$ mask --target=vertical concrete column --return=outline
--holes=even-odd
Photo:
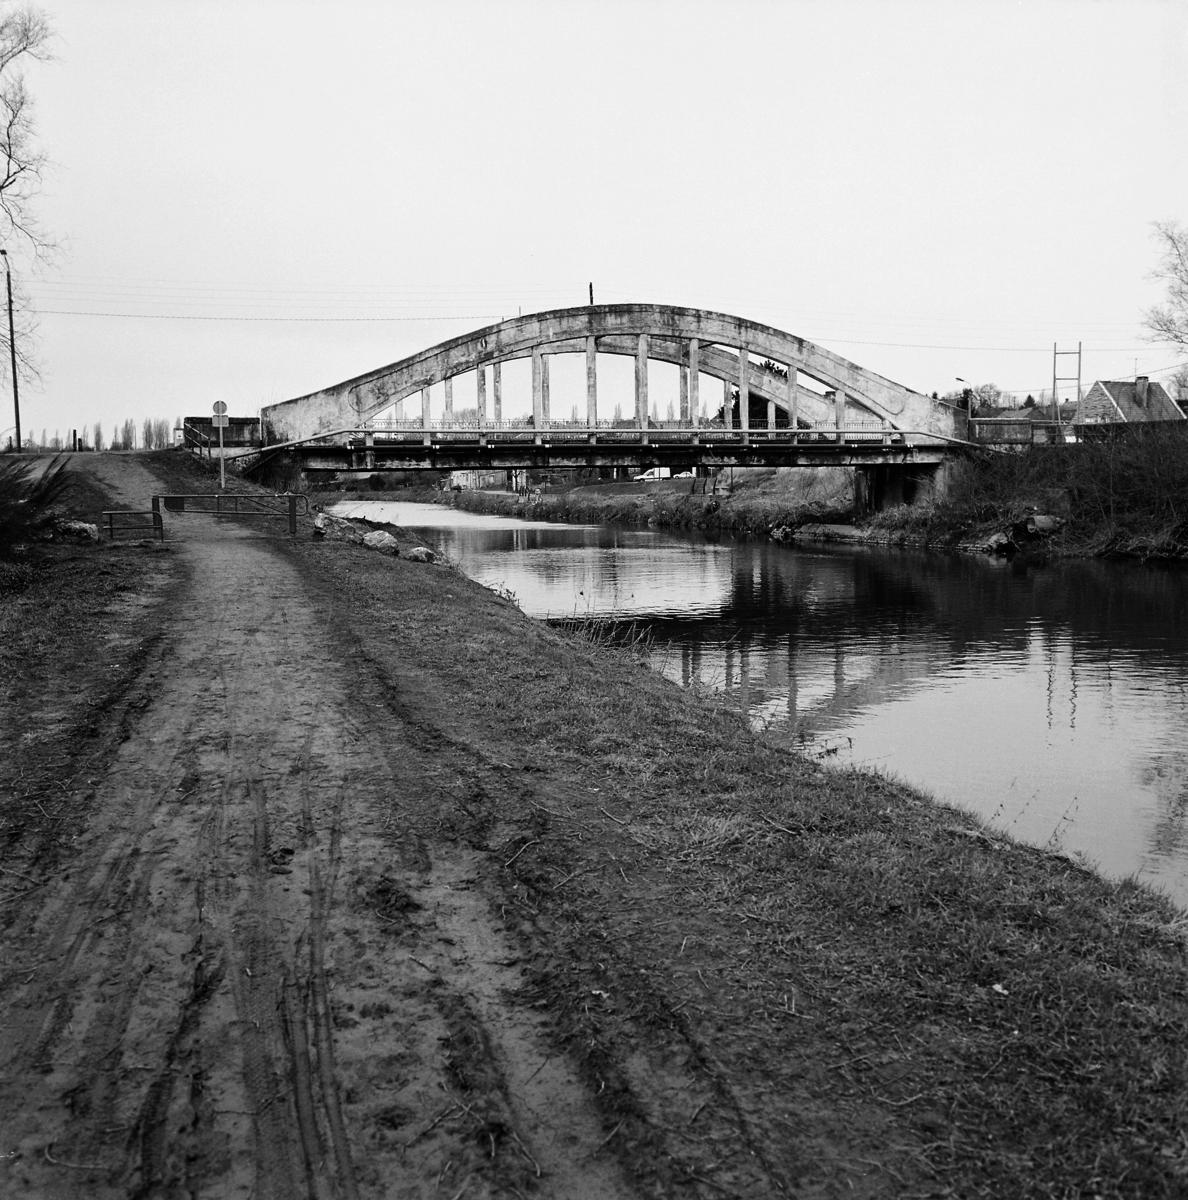
[[[841,430],[845,424],[845,394],[843,389],[839,388],[833,391],[832,396],[834,407],[834,414],[835,428]],[[840,434],[838,440],[842,440]]]
[[[542,425],[547,428],[551,421],[550,398],[550,378],[549,374],[550,356],[542,352],[541,357],[541,405]]]
[[[421,408],[423,439],[423,443],[428,446],[431,442],[430,419],[430,392],[428,387],[421,389]]]
[[[689,402],[691,418],[691,424],[696,428],[700,419],[699,374],[699,339],[693,338],[689,340],[688,353],[689,391]]]
[[[493,420],[498,423],[502,421],[501,363],[497,361],[492,364],[493,413]]]
[[[478,425],[481,432],[486,426],[486,371],[484,366],[480,365],[477,369],[476,376],[476,404]]]
[[[767,405],[767,426],[769,431],[776,429],[776,404],[774,399],[769,399]]]
[[[532,387],[533,425],[535,432],[535,440],[539,443],[543,419],[543,356],[539,347],[533,347],[531,363],[532,373]]]
[[[725,429],[729,430],[733,429],[732,400],[732,385],[728,379],[723,379],[723,403],[724,425]]]
[[[643,432],[642,440],[646,440],[646,433],[648,422],[648,377],[647,372],[648,350],[648,334],[640,334],[638,338],[635,366],[635,391],[637,427]]]
[[[742,438],[745,443],[748,439],[749,421],[749,356],[745,345],[740,345],[739,352],[738,388],[739,392],[739,427],[742,433]]]
[[[588,336],[586,340],[586,386],[587,408],[587,423],[590,428],[596,428],[598,417],[597,394],[597,358],[596,337]]]
[[[798,428],[798,370],[795,364],[791,362],[787,364],[788,370],[788,378],[787,382],[788,392],[788,402],[789,424],[791,430],[794,435]]]
[[[688,368],[686,363],[679,363],[678,367],[679,375],[679,418],[681,426],[687,428],[689,424],[689,383]]]
[[[452,423],[454,410],[453,399],[453,378],[447,378],[444,382],[444,419],[447,424]]]

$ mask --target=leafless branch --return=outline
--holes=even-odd
[[[1144,316],[1144,323],[1154,340],[1188,345],[1188,230],[1173,221],[1155,223],[1155,236],[1162,253],[1160,264],[1153,273],[1153,277],[1164,281],[1169,285],[1166,303],[1151,308]]]

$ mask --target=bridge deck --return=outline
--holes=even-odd
[[[739,429],[717,425],[659,421],[645,428],[616,422],[535,424],[525,419],[495,422],[455,421],[448,422],[388,421],[324,433],[298,441],[270,446],[243,459],[249,470],[253,459],[284,452],[294,455],[306,469],[373,470],[419,468],[525,468],[549,466],[740,466],[839,465],[857,463],[937,463],[964,443],[931,432],[895,429],[884,422],[864,422],[839,428],[809,429],[784,427]]]

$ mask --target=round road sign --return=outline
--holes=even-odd
[[[218,415],[224,415],[227,411],[227,404],[222,401],[216,401],[213,405],[213,412]]]

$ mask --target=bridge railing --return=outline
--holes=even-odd
[[[183,444],[186,449],[201,457],[212,458],[212,439],[203,432],[188,422],[183,422]]]
[[[568,419],[552,419],[535,423],[530,416],[499,420],[445,419],[396,418],[370,421],[354,430],[331,435],[337,438],[345,437],[348,446],[362,448],[419,441],[497,443],[547,441],[596,441],[600,443],[743,443],[818,444],[829,443],[903,445],[911,435],[881,420],[851,420],[841,427],[792,428],[786,425],[752,425],[744,429],[736,424],[728,426],[719,421],[651,420],[643,427],[632,421],[608,419],[592,422]]]

